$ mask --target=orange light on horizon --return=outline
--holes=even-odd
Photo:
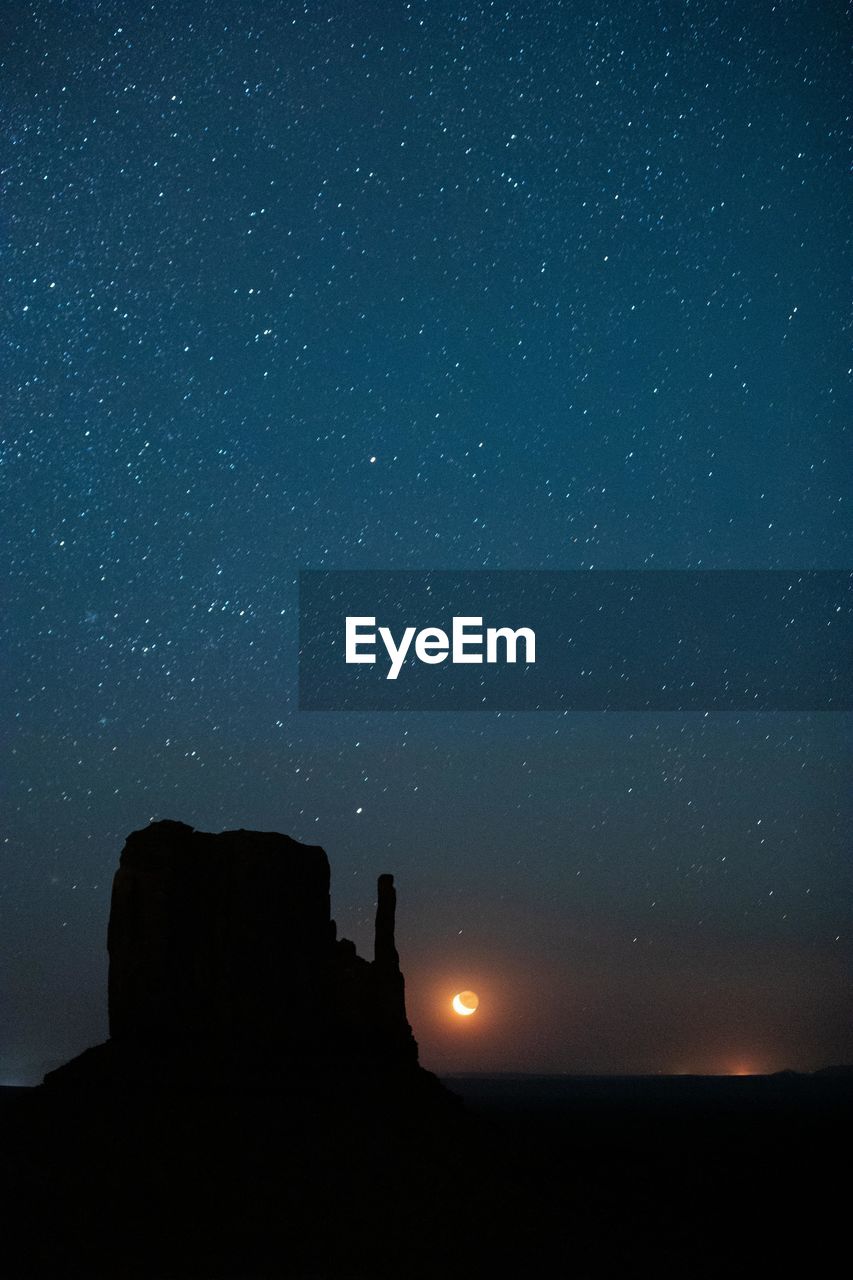
[[[747,1077],[765,1074],[766,1072],[764,1067],[748,1060],[740,1060],[728,1063],[723,1070],[726,1075],[733,1077]]]

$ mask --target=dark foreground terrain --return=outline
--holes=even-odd
[[[320,1078],[291,1082],[286,1095],[186,1091],[169,1095],[78,1099],[47,1090],[3,1090],[0,1096],[3,1228],[0,1272],[9,1277],[203,1278],[296,1277],[348,1280],[390,1277],[679,1277],[759,1277],[828,1274],[834,1247],[841,1244],[848,1198],[845,1184],[853,1083],[848,1073],[808,1076],[606,1079],[551,1077],[464,1077],[445,1082],[466,1102],[438,1124],[413,1116],[384,1091],[379,1108],[366,1083],[342,1098]]]

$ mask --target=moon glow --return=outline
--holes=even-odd
[[[479,996],[474,992],[469,990],[458,993],[453,997],[452,1004],[454,1011],[458,1014],[466,1017],[475,1013],[479,1006]]]

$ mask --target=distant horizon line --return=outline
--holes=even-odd
[[[853,1063],[831,1063],[822,1067],[811,1069],[784,1068],[768,1071],[621,1071],[595,1072],[587,1071],[524,1071],[511,1069],[491,1071],[438,1071],[434,1073],[442,1079],[498,1079],[502,1078],[599,1080],[606,1079],[703,1079],[770,1078],[781,1075],[794,1075],[806,1077],[832,1073],[853,1073]]]

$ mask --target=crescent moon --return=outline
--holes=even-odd
[[[475,992],[465,991],[454,995],[452,1002],[452,1006],[455,1012],[463,1016],[470,1016],[476,1012],[479,1005],[479,999]]]

